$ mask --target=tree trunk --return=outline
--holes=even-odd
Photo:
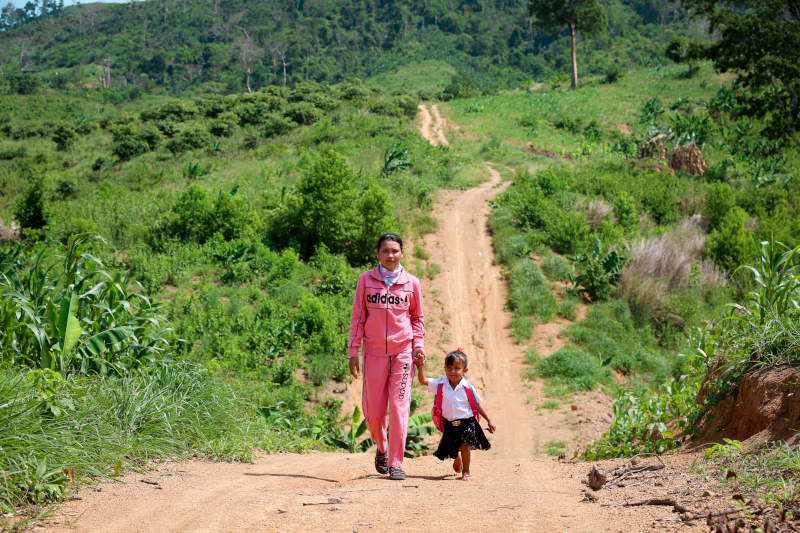
[[[574,23],[570,23],[569,27],[571,35],[571,89],[576,89],[578,85],[578,73],[577,69],[576,48],[576,27]]]
[[[248,94],[251,94],[252,92],[250,86],[250,82],[251,70],[249,66],[247,68],[246,87],[247,85]]]
[[[286,70],[287,64],[286,60],[285,53],[284,53],[281,58],[283,63],[283,86],[285,87],[287,84],[287,74]]]

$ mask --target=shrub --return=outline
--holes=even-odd
[[[135,134],[136,138],[146,143],[149,150],[155,150],[159,144],[160,144],[164,137],[159,129],[155,126],[151,124],[144,124],[137,128]]]
[[[547,243],[555,252],[563,254],[573,254],[585,245],[588,240],[589,234],[589,227],[586,222],[586,216],[582,213],[573,211],[565,214],[552,220],[548,232]]]
[[[99,172],[101,170],[106,167],[113,166],[117,161],[113,158],[107,158],[103,156],[100,156],[93,162],[91,168],[95,171]]]
[[[121,139],[113,144],[112,149],[113,154],[122,161],[128,161],[133,158],[149,151],[149,145],[144,141],[133,136],[129,136]]]
[[[537,173],[532,179],[533,184],[540,189],[547,198],[551,197],[567,190],[569,181],[573,179],[568,173],[559,169],[549,168]]]
[[[499,205],[508,206],[512,214],[514,221],[517,226],[529,229],[542,229],[546,227],[550,220],[548,209],[548,203],[542,188],[536,187],[530,183],[525,183],[519,185],[508,191],[498,196],[497,200]]]
[[[76,122],[74,127],[76,132],[81,135],[87,135],[94,131],[98,126],[97,122],[88,117],[84,116],[79,118]]]
[[[221,114],[216,118],[210,121],[209,122],[209,130],[211,134],[220,137],[230,137],[234,132],[239,120],[237,114],[226,112]]]
[[[537,361],[536,368],[538,372],[542,377],[565,383],[573,390],[591,390],[595,388],[602,377],[602,368],[598,360],[594,357],[574,348],[563,348]]]
[[[61,122],[55,127],[52,139],[56,144],[56,149],[59,151],[68,151],[72,149],[76,135],[75,129],[67,123]]]
[[[0,148],[0,160],[12,160],[18,158],[24,158],[27,153],[27,148],[24,146],[20,146],[16,148]]]
[[[621,191],[614,200],[614,214],[617,219],[617,223],[627,231],[633,230],[639,222],[638,206],[636,200],[629,194],[625,191]]]
[[[127,125],[131,125],[140,122],[139,118],[135,115],[125,112],[121,112],[113,117],[106,117],[101,120],[99,125],[104,129],[109,129],[114,126]]]
[[[15,219],[19,222],[22,228],[35,229],[40,229],[47,226],[50,216],[50,210],[45,200],[45,185],[43,176],[35,176],[30,179],[29,185],[25,192],[17,201],[14,210]]]
[[[570,132],[574,134],[579,134],[582,130],[583,120],[579,117],[567,117],[569,116],[556,119],[553,124],[556,129],[565,129]]]
[[[56,193],[64,199],[71,197],[76,197],[78,190],[77,184],[73,181],[69,180],[59,180],[59,181],[56,187]]]
[[[375,246],[380,235],[384,233],[398,231],[397,225],[392,216],[394,210],[389,193],[374,180],[370,180],[362,194],[359,203],[359,212],[362,223],[356,250],[350,254],[351,261],[355,264],[367,264],[374,258]]]
[[[159,121],[156,125],[160,132],[166,137],[171,138],[180,133],[181,129],[180,124],[172,120],[165,120]]]
[[[243,126],[264,124],[271,112],[270,106],[267,103],[260,100],[251,99],[237,104],[234,109],[234,113],[239,117],[239,123]]]
[[[226,241],[244,237],[254,232],[259,226],[259,220],[256,214],[247,207],[243,200],[219,190],[213,199],[206,189],[199,185],[192,185],[179,197],[168,214],[156,223],[153,229],[151,244],[157,249],[162,248],[164,240],[172,238],[185,242],[205,243],[217,233]]]
[[[360,79],[355,78],[342,83],[336,86],[341,99],[350,101],[359,100],[364,100],[368,98],[372,95],[372,90],[368,87],[364,85]]]
[[[201,149],[206,147],[212,142],[212,138],[207,129],[203,126],[199,124],[194,124],[190,123],[184,127],[178,136],[167,142],[166,147],[174,154],[193,149]]]
[[[393,98],[395,104],[401,112],[403,114],[407,117],[411,118],[415,117],[418,111],[417,104],[418,104],[417,100],[409,96],[405,95],[400,95]]]
[[[41,84],[41,81],[39,77],[29,73],[23,73],[19,74],[13,74],[8,76],[11,92],[20,95],[27,95],[36,93],[39,89]]]
[[[319,109],[318,109],[313,105],[306,102],[298,102],[288,106],[284,111],[283,116],[300,125],[310,125],[318,121],[322,115]]]
[[[254,150],[260,145],[261,139],[259,135],[254,132],[250,132],[244,136],[243,141],[243,148],[250,150]]]
[[[358,204],[356,178],[344,157],[329,149],[315,163],[312,168],[305,172],[297,187],[299,204],[293,216],[294,233],[299,240],[303,257],[311,257],[319,245],[324,243],[332,253],[344,253],[350,251],[350,244],[358,238],[361,221],[357,208]]]
[[[369,106],[369,110],[375,114],[387,116],[397,116],[402,113],[400,108],[394,100],[385,98],[373,101]]]
[[[741,207],[733,207],[723,218],[718,230],[714,230],[708,237],[707,253],[722,268],[726,270],[732,270],[743,264],[748,263],[753,257],[752,236],[752,231],[748,229],[746,225],[750,217]]]
[[[711,231],[718,229],[727,215],[736,204],[736,197],[735,193],[729,185],[725,183],[712,183],[707,187],[706,192],[705,206],[703,210],[703,217],[708,226]]]
[[[657,224],[665,224],[674,220],[678,215],[678,203],[676,199],[675,191],[668,182],[656,174],[651,185],[644,189],[641,199],[642,206],[650,215]]]
[[[625,74],[625,70],[617,65],[613,65],[606,70],[605,79],[606,83],[615,83],[621,79]]]
[[[197,107],[201,115],[207,118],[217,118],[220,114],[230,112],[232,108],[232,102],[229,97],[221,95],[210,94],[196,99],[194,103]]]
[[[178,122],[183,122],[194,118],[199,115],[199,109],[194,103],[181,100],[176,100],[149,111],[141,112],[141,118],[143,121],[152,120],[162,121],[167,120]]]
[[[262,130],[267,138],[278,136],[289,132],[295,127],[295,123],[285,117],[271,113],[267,118],[264,123]]]

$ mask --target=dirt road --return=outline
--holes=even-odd
[[[639,514],[583,503],[583,479],[589,465],[563,466],[539,453],[544,442],[555,440],[567,442],[569,447],[597,436],[606,425],[596,421],[609,410],[607,397],[586,395],[575,400],[576,409],[548,410],[535,408],[542,400],[541,385],[521,382],[523,348],[512,344],[506,328],[509,317],[503,310],[506,294],[499,267],[493,265],[493,252],[486,224],[489,208],[486,202],[507,186],[492,165],[487,165],[489,180],[472,190],[443,192],[435,210],[440,229],[418,244],[431,254],[426,264],[441,264],[441,272],[422,284],[427,298],[428,352],[441,354],[460,346],[470,355],[469,375],[480,391],[498,427],[489,452],[476,452],[472,469],[475,481],[466,483],[453,473],[451,466],[430,456],[406,460],[407,481],[397,482],[374,473],[371,454],[314,453],[307,455],[273,455],[260,458],[253,464],[213,464],[196,462],[163,464],[147,476],[128,474],[122,483],[103,483],[100,492],[90,489],[83,491],[83,500],[66,503],[46,530],[120,533],[131,531],[296,531],[313,532],[416,531],[423,530],[487,532],[636,531],[644,527]],[[445,142],[439,110],[433,107],[436,124],[431,131],[431,114],[421,105],[422,133],[433,143]],[[439,368],[430,368],[431,376],[441,375]],[[330,499],[331,503],[305,505]],[[142,478],[159,484],[141,483]]]
[[[418,108],[420,111],[420,118],[421,122],[419,128],[421,135],[434,145],[442,145],[449,146],[449,143],[444,133],[444,120],[440,113],[437,104],[431,105],[431,113],[424,104],[419,104]]]

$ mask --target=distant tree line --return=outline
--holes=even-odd
[[[0,75],[12,65],[18,73],[72,68],[81,65],[101,65],[104,74],[96,76],[106,86],[166,87],[171,92],[186,90],[203,83],[213,83],[215,92],[256,90],[270,84],[293,85],[302,80],[335,83],[354,76],[363,78],[393,70],[409,62],[435,58],[452,64],[480,90],[516,86],[529,79],[540,80],[568,72],[575,54],[585,63],[588,73],[603,73],[612,65],[631,66],[663,61],[663,50],[673,33],[690,33],[685,9],[665,0],[610,0],[594,11],[596,28],[609,28],[605,35],[587,25],[587,8],[578,6],[582,22],[575,25],[548,22],[528,6],[528,0],[367,0],[348,2],[321,0],[151,0],[121,4],[85,4],[65,8],[48,0],[19,9],[7,6],[0,17]],[[557,40],[558,36],[575,34],[573,39]],[[589,44],[584,38],[597,35]]]

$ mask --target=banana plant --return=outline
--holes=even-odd
[[[352,418],[352,422],[349,433],[342,428],[337,428],[335,433],[329,437],[329,441],[338,448],[353,453],[364,453],[375,443],[370,437],[358,443],[358,439],[364,434],[367,429],[366,419],[359,421],[361,417],[361,412],[358,406],[355,406]]]
[[[409,422],[409,427],[406,442],[404,456],[409,458],[413,458],[429,448],[424,442],[424,436],[437,434],[438,432],[434,426],[430,425],[424,425],[432,423],[432,417],[430,412],[418,414],[414,414],[419,405],[418,399],[413,399],[411,403]]]
[[[625,263],[625,258],[614,249],[603,255],[603,247],[600,238],[596,236],[594,249],[591,253],[577,255],[569,258],[582,273],[577,276],[570,276],[570,280],[574,287],[564,289],[570,294],[577,296],[587,294],[594,301],[604,300],[609,297],[614,286],[618,280]]]

